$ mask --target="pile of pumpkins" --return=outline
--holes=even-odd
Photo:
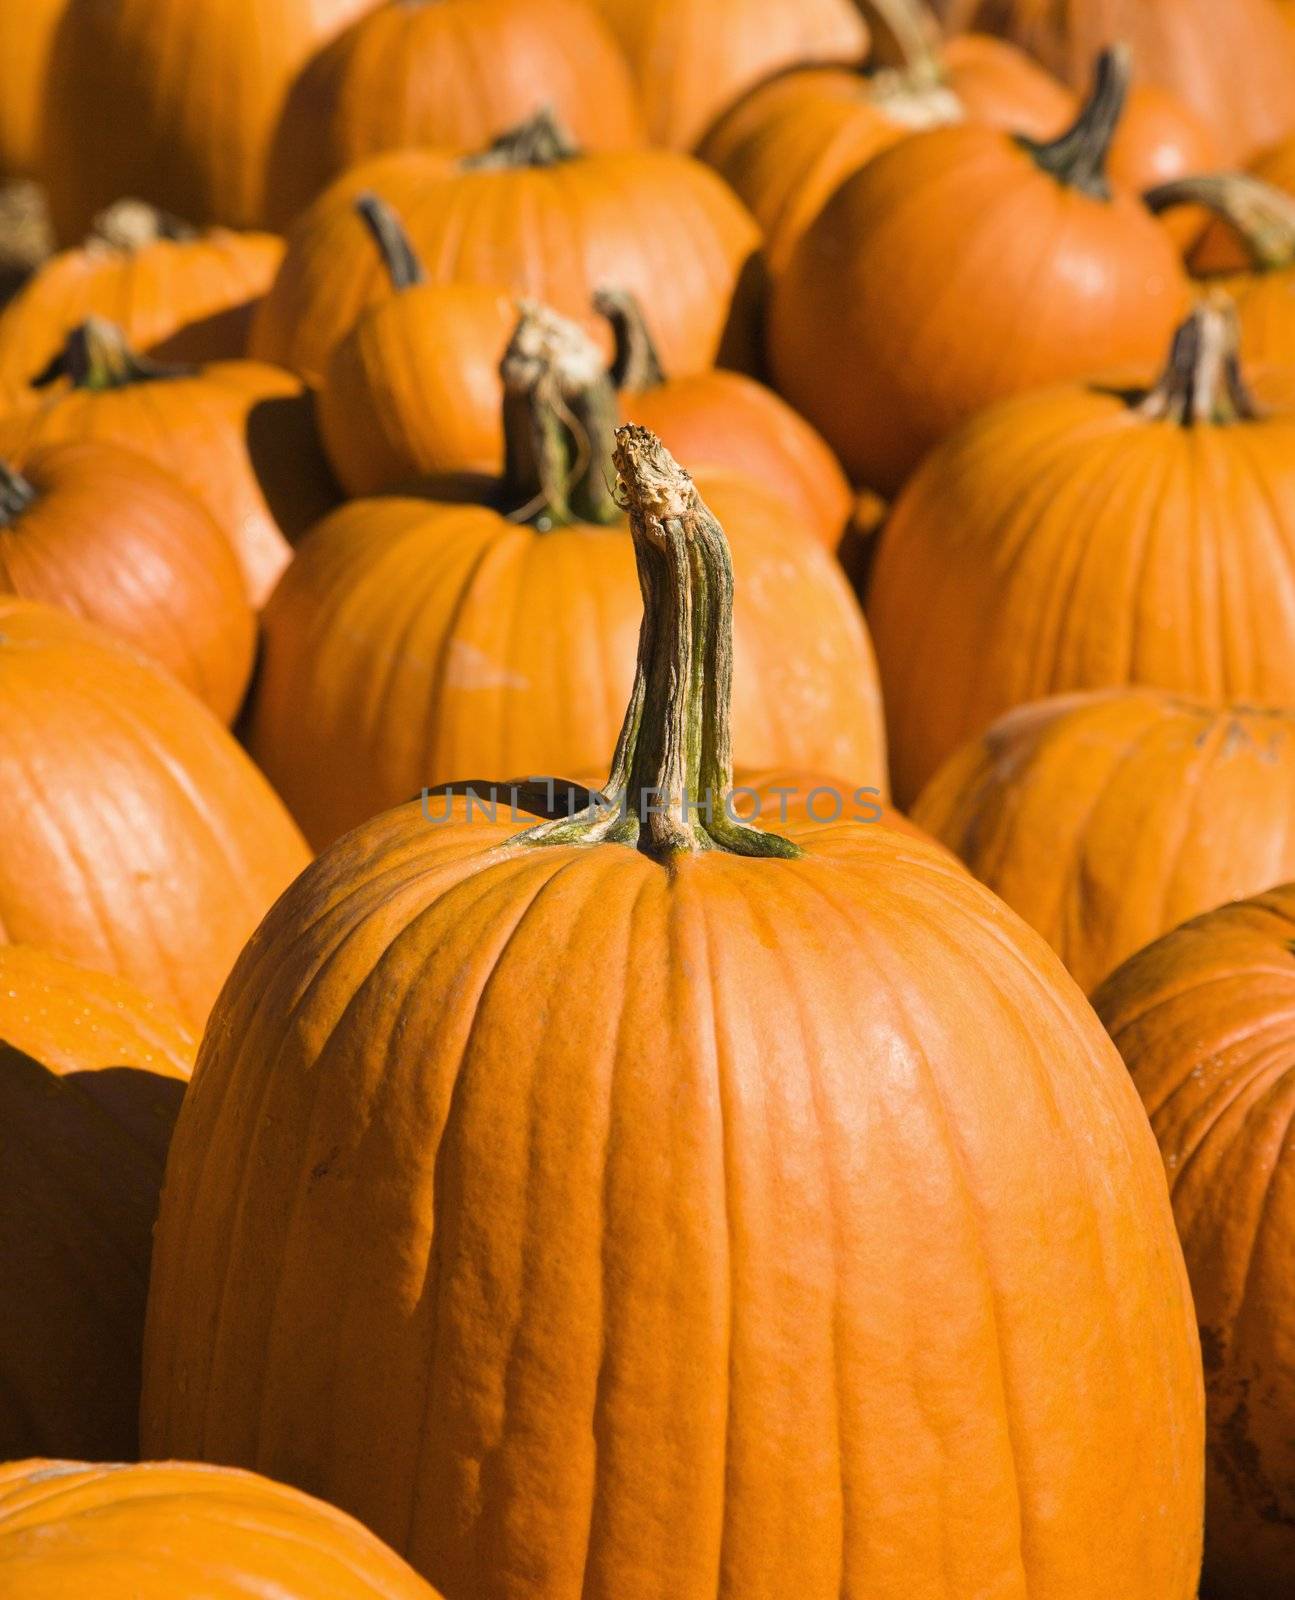
[[[1263,0],[0,0],[0,174],[37,187],[58,246],[0,310],[0,1463],[0,1598],[69,1600],[1290,1600],[1295,1574],[1295,3]]]

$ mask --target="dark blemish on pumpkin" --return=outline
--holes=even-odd
[[[311,1172],[311,1183],[326,1177],[342,1151],[339,1145],[333,1147],[326,1158],[315,1165]]]
[[[1237,1385],[1241,1397],[1228,1416],[1213,1431],[1209,1452],[1212,1462],[1235,1499],[1263,1522],[1284,1527],[1295,1527],[1295,1510],[1284,1510],[1279,1500],[1279,1488],[1264,1473],[1259,1450],[1250,1435],[1249,1381],[1240,1380]]]

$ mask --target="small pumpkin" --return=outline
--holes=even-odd
[[[458,159],[438,151],[395,152],[360,164],[325,191],[293,228],[283,266],[254,323],[251,350],[260,359],[288,367],[316,385],[325,377],[329,356],[366,306],[395,292],[354,204],[367,191],[378,195],[399,214],[432,282],[471,281],[544,301],[603,336],[590,304],[595,289],[611,282],[635,292],[645,309],[670,370],[680,376],[707,369],[722,356],[727,364],[751,364],[759,231],[743,206],[714,172],[688,157],[663,149],[583,155],[550,116],[542,113],[483,153]]]
[[[1295,981],[1295,885],[1289,884],[1203,914],[1131,957],[1096,992],[1093,1003],[1129,1067],[1159,1143],[1194,1295],[1205,1367],[1207,1410],[1206,1540],[1203,1591],[1220,1600],[1280,1600],[1295,1587],[1295,1381],[1287,1356],[1295,1331],[1289,1264],[1295,1185],[1290,1129],[1295,1098]]]
[[[69,615],[32,602],[0,596],[0,727],[5,747],[6,781],[0,788],[0,939],[39,946],[85,966],[125,977],[200,1028],[235,956],[271,902],[310,859],[304,843],[270,788],[226,730],[182,687],[104,632]]]
[[[248,746],[313,843],[322,847],[375,813],[431,787],[479,773],[579,773],[603,759],[617,737],[618,707],[629,687],[639,615],[633,549],[607,479],[617,400],[597,350],[576,326],[534,307],[522,316],[504,363],[504,482],[438,486],[439,499],[392,498],[352,502],[307,535],[263,615],[264,645],[247,724]],[[747,685],[735,711],[738,756],[751,766],[784,763],[850,772],[885,788],[885,754],[870,646],[849,587],[811,527],[801,527],[783,500],[759,483],[731,473],[706,476],[707,491],[729,520],[743,589],[738,608],[738,651]]]
[[[44,264],[0,314],[0,391],[17,400],[57,355],[72,330],[92,315],[117,323],[137,349],[167,359],[197,361],[238,358],[245,352],[252,311],[271,283],[283,255],[283,242],[270,234],[242,234],[220,228],[200,232],[139,202],[123,201],[98,218],[83,245],[63,252]]]
[[[1188,286],[1172,242],[1132,195],[1111,191],[1103,171],[1128,84],[1128,58],[1118,51],[1103,56],[1094,93],[1071,132],[1045,145],[972,124],[920,133],[885,151],[844,183],[799,241],[773,289],[768,332],[771,367],[779,390],[822,432],[854,479],[885,494],[898,488],[928,450],[968,415],[993,401],[1037,386],[1125,365],[1150,372],[1189,302]],[[1060,241],[1041,256],[1040,239]]]
[[[1147,684],[1217,701],[1295,704],[1295,410],[1265,412],[1254,405],[1237,369],[1234,322],[1226,310],[1205,304],[1179,329],[1162,379],[1148,390],[1092,383],[1043,391],[989,409],[952,435],[923,465],[891,511],[872,570],[866,605],[881,664],[897,795],[909,802],[943,759],[1014,705],[1073,690]]]
[[[0,174],[5,178],[36,178],[39,174],[41,146],[41,123],[48,66],[56,30],[68,0],[0,0]]]
[[[1295,875],[1295,711],[1211,706],[1153,690],[1137,689],[1058,696],[1012,711],[944,763],[912,808],[912,819],[958,855],[972,872],[1048,940],[1084,989],[1091,990],[1128,956],[1187,918]]]
[[[283,370],[253,361],[218,362],[199,366],[163,365],[136,355],[119,328],[93,317],[72,332],[58,361],[44,374],[39,397],[0,416],[0,455],[22,459],[39,445],[76,440],[109,442],[140,453],[174,476],[206,507],[234,547],[253,606],[262,605],[292,555],[290,542],[337,501],[337,492],[316,435],[312,401],[301,382]]]
[[[0,462],[0,591],[57,606],[98,624],[167,670],[226,723],[235,717],[251,675],[256,629],[241,570],[228,539],[201,504],[173,478],[144,457],[112,445],[89,442],[52,445],[32,452],[19,471]]]
[[[110,1458],[137,1454],[141,1348],[152,1232],[170,1135],[198,1042],[183,1020],[121,979],[87,971],[41,950],[0,944],[0,1170],[4,1192],[0,1225],[0,1460],[60,1452]],[[2,1552],[0,1592],[14,1579]]]
[[[99,1600],[245,1600],[249,1595],[273,1595],[289,1600],[437,1600],[436,1594],[364,1527],[325,1503],[257,1475],[227,1468],[170,1462],[94,1465],[65,1460],[32,1459],[0,1465],[0,1555],[7,1595],[33,1600],[63,1600],[91,1592]]]

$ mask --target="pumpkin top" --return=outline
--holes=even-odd
[[[33,485],[15,468],[4,462],[0,462],[0,527],[7,527],[18,521],[37,499],[37,493]]]
[[[1016,141],[1029,153],[1039,168],[1055,177],[1060,182],[1095,199],[1108,200],[1112,197],[1106,170],[1110,151],[1126,103],[1131,77],[1131,54],[1125,46],[1114,46],[1103,51],[1097,62],[1093,86],[1072,127],[1053,141],[1039,142],[1019,134]]]
[[[355,211],[370,231],[396,292],[427,282],[426,270],[397,212],[376,194],[366,191],[355,200]]]
[[[118,325],[98,317],[89,317],[70,331],[63,348],[46,369],[32,381],[35,389],[49,388],[61,379],[67,379],[73,389],[99,392],[128,387],[136,383],[192,376],[194,368],[178,365],[164,365],[139,355],[132,347],[125,333]]]
[[[1295,266],[1295,199],[1273,185],[1246,173],[1196,175],[1160,185],[1145,193],[1144,202],[1155,215],[1179,206],[1202,206],[1226,223],[1247,251],[1257,272],[1284,270]]]
[[[579,157],[584,152],[562,126],[552,108],[546,106],[518,125],[500,135],[484,149],[461,157],[458,164],[461,171],[551,167]]]
[[[1167,365],[1156,385],[1133,401],[1137,412],[1148,420],[1169,422],[1184,427],[1208,425],[1223,426],[1255,419],[1260,415],[1241,374],[1239,353],[1240,331],[1234,303],[1220,294],[1200,302],[1175,333]]]

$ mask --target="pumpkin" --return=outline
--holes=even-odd
[[[248,747],[316,847],[428,786],[485,773],[578,773],[607,758],[630,680],[639,614],[632,545],[607,482],[616,400],[596,349],[576,326],[534,307],[523,314],[504,364],[506,472],[502,484],[442,485],[442,500],[393,498],[351,502],[308,534],[265,611],[263,653],[247,720]],[[800,528],[783,500],[758,483],[730,473],[706,479],[707,491],[728,516],[744,587],[738,610],[738,649],[748,686],[735,708],[738,756],[748,765],[789,764],[850,772],[885,789],[885,757],[871,648],[847,584],[811,528]]]
[[[1112,184],[1144,195],[1147,190],[1223,167],[1220,148],[1212,129],[1201,117],[1170,92],[1150,84],[1135,84],[1130,93],[1126,112],[1111,148],[1109,171]],[[1208,221],[1207,215],[1194,207],[1160,216],[1181,252],[1194,245]]]
[[[687,156],[660,150],[580,155],[549,117],[542,114],[483,154],[455,162],[441,151],[396,152],[362,163],[336,182],[305,212],[292,232],[285,262],[253,325],[252,353],[320,383],[332,351],[368,305],[394,293],[354,203],[365,191],[377,194],[401,216],[431,282],[472,281],[542,300],[600,333],[590,302],[595,289],[610,283],[633,291],[644,306],[669,369],[679,376],[705,370],[722,357],[726,364],[750,365],[759,231],[747,212],[716,174]]]
[[[1189,1600],[1199,1557],[1201,1402],[1195,1328],[1153,1139],[1117,1054],[1051,954],[1002,905],[921,840],[849,823],[759,831],[730,816],[733,571],[721,527],[654,436],[632,425],[619,431],[616,462],[646,603],[637,673],[603,806],[550,823],[427,818],[416,802],[376,818],[327,852],[276,907],[235,971],[205,1043],[171,1151],[150,1287],[142,1425],[146,1450],[234,1461],[311,1484],[394,1543],[451,1600],[783,1594],[803,1600],[941,1600],[1017,1589]]]
[[[1188,252],[1188,262],[1193,275],[1203,277],[1245,273],[1254,265],[1254,248],[1240,238],[1231,224],[1219,213],[1209,223]],[[1295,136],[1267,150],[1248,165],[1247,175],[1289,195],[1295,196]]]
[[[545,107],[552,111],[584,149],[621,151],[644,143],[642,115],[626,60],[604,21],[585,0],[461,0],[383,0],[319,51],[298,78],[279,126],[271,168],[271,206],[279,221],[290,221],[336,177],[362,160],[386,151],[425,146],[470,149],[485,145]]]
[[[977,29],[1006,37],[1036,55],[1051,71],[1076,86],[1084,81],[1096,53],[1118,42],[1129,44],[1146,80],[1170,91],[1209,122],[1227,163],[1240,161],[1295,130],[1295,41],[1270,0],[1135,0],[953,0],[948,9],[951,26]]]
[[[1228,899],[1248,895],[1295,873],[1295,713],[1240,706],[1213,707],[1152,689],[1131,689],[1052,697],[1011,712],[943,764],[912,808],[912,819],[958,855],[970,870],[1048,940],[1084,989],[1090,990],[1129,955],[1185,919]]]
[[[1235,330],[1224,312],[1203,305],[1179,331],[1164,376],[1148,391],[1093,384],[1053,389],[1004,403],[974,418],[933,453],[892,509],[872,571],[866,606],[881,665],[898,796],[908,802],[944,758],[1009,708],[1058,692],[1142,684],[1207,698],[1295,704],[1295,412],[1258,413],[1236,371]]]
[[[1095,92],[1071,132],[1046,145],[973,124],[927,131],[885,151],[846,181],[797,243],[785,271],[775,279],[770,309],[769,352],[777,387],[824,435],[854,479],[885,494],[898,488],[928,450],[963,419],[990,402],[1037,386],[1124,365],[1150,370],[1188,304],[1188,287],[1172,242],[1133,196],[1111,191],[1102,172],[1127,85],[1127,57],[1115,51],[1102,58]],[[1041,254],[1039,240],[1056,242]]]
[[[1295,1084],[1295,1007],[1291,955],[1295,942],[1295,887],[1289,883],[1249,900],[1204,913],[1130,958],[1098,990],[1093,1001],[1132,1074],[1159,1142],[1197,1309],[1205,1367],[1207,1410],[1205,1585],[1216,1600],[1279,1600],[1295,1587],[1295,1380],[1288,1358],[1294,1314],[1289,1267],[1293,1193],[1291,1114]]]
[[[851,64],[863,60],[868,48],[868,29],[854,0],[597,0],[598,7],[614,30],[636,75],[653,143],[681,151],[694,150],[714,121],[752,88],[780,72],[806,62]]]
[[[5,1197],[0,1209],[0,1249],[6,1268],[0,1279],[0,1461],[40,1452],[79,1452],[93,1457],[136,1454],[141,1347],[152,1230],[169,1137],[198,1043],[181,1019],[117,978],[89,972],[40,950],[0,945],[0,1161]]]
[[[41,117],[48,64],[57,25],[69,0],[0,0],[0,172],[5,178],[38,176]]]
[[[251,361],[220,362],[194,367],[160,365],[136,355],[119,329],[94,317],[74,330],[60,359],[46,372],[41,397],[0,416],[0,455],[23,458],[38,445],[72,440],[110,442],[142,454],[177,478],[207,509],[234,546],[252,605],[262,605],[291,556],[290,542],[337,501],[336,490],[316,435],[311,399],[300,382],[285,371]]]
[[[53,445],[33,452],[19,471],[0,463],[0,591],[61,607],[104,627],[168,670],[225,722],[233,721],[251,675],[256,623],[245,593],[242,573],[227,538],[200,504],[174,479],[141,456],[111,445],[88,442]]]
[[[271,902],[309,860],[304,843],[268,786],[226,730],[181,686],[101,631],[72,616],[32,602],[0,596],[0,726],[5,746],[6,780],[0,787],[0,939],[39,946],[85,966],[125,977],[200,1028],[237,952]]]
[[[396,213],[374,194],[365,194],[356,203],[357,212],[371,230],[395,294],[370,306],[332,352],[316,401],[320,435],[334,473],[349,496],[373,494],[409,485],[421,478],[464,471],[497,473],[502,463],[500,364],[518,318],[514,299],[500,289],[473,283],[431,283]]]
[[[68,0],[53,46],[47,83],[41,171],[58,235],[67,244],[84,238],[96,214],[125,195],[137,196],[198,225],[218,223],[235,228],[256,228],[266,222],[266,180],[271,141],[292,79],[313,48],[369,7],[369,0]]]
[[[125,201],[101,215],[85,243],[48,261],[0,313],[0,392],[21,400],[32,382],[58,354],[72,330],[91,315],[117,323],[137,348],[171,359],[197,361],[234,358],[244,355],[252,309],[269,287],[282,256],[283,242],[269,234],[241,234],[219,228],[200,233],[142,203]]]
[[[92,1592],[96,1600],[244,1600],[250,1596],[282,1596],[284,1600],[438,1600],[433,1591],[373,1535],[330,1505],[253,1474],[225,1468],[170,1462],[94,1465],[65,1460],[35,1459],[0,1465],[0,1561],[6,1577],[0,1592],[27,1600],[65,1600]]]

